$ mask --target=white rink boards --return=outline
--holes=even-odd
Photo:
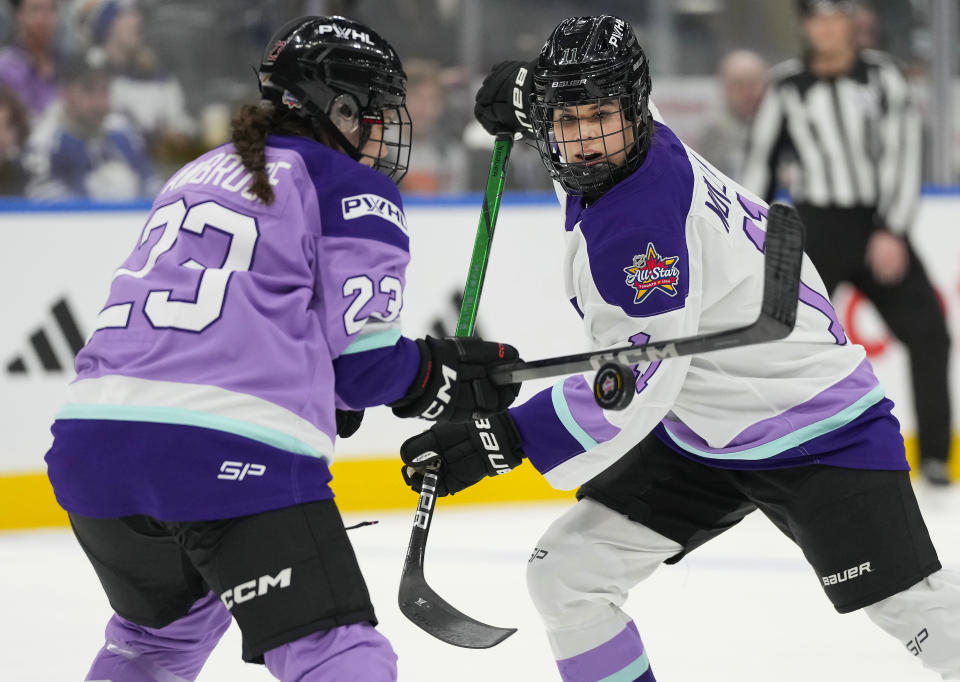
[[[131,211],[0,211],[0,229],[5,247],[0,252],[0,285],[3,319],[0,331],[0,431],[6,435],[0,450],[0,473],[43,471],[42,456],[49,444],[49,424],[62,399],[63,388],[72,375],[71,357],[49,309],[65,298],[83,333],[88,333],[105,298],[113,270],[125,258],[139,234],[147,208]],[[478,328],[485,336],[514,343],[527,360],[585,350],[580,321],[564,295],[561,271],[563,244],[558,205],[547,197],[531,201],[507,197],[501,209],[478,319]],[[407,208],[412,257],[403,312],[404,332],[413,337],[429,332],[440,319],[453,331],[457,311],[450,299],[464,283],[479,214],[479,198],[460,201],[416,199]],[[947,308],[952,338],[960,340],[960,230],[956,229],[960,206],[960,193],[924,196],[914,232],[914,242]],[[905,352],[887,333],[869,303],[859,304],[850,311],[850,290],[837,292],[838,310],[850,336],[879,349],[871,358],[908,436],[915,430]],[[338,458],[386,457],[406,437],[420,430],[419,424],[395,419],[386,409],[369,410],[366,423],[357,436],[338,444]],[[43,371],[31,347],[30,336],[39,330],[45,331],[67,370],[60,372]],[[954,382],[954,424],[960,424],[959,343],[954,342],[950,372]],[[22,358],[29,371],[16,375],[6,371],[9,362]],[[523,397],[542,384],[525,385]]]

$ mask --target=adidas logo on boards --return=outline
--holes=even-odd
[[[52,319],[49,324],[40,326],[28,335],[28,349],[8,360],[5,366],[7,375],[21,376],[42,371],[50,373],[57,372],[72,371],[74,358],[84,344],[84,336],[66,299],[62,297],[51,306]]]

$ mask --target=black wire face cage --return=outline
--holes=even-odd
[[[362,160],[367,159],[372,167],[398,183],[408,171],[412,142],[412,125],[409,113],[405,105],[401,105],[376,111],[366,111],[360,113],[360,144],[358,148]]]
[[[645,103],[630,95],[582,98],[569,102],[534,100],[532,115],[540,156],[549,173],[570,195],[599,196],[632,173],[642,161],[650,134]]]
[[[408,171],[412,140],[412,122],[405,103],[406,78],[400,70],[387,67],[380,63],[354,57],[343,57],[325,62],[322,79],[324,85],[341,94],[331,99],[325,113],[344,134],[349,134],[351,127],[359,129],[358,160],[366,159],[367,163],[396,182],[400,181]],[[322,102],[323,98],[317,96],[316,101]]]

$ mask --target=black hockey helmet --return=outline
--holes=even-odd
[[[399,182],[408,169],[411,141],[411,124],[405,101],[407,80],[397,53],[389,43],[365,25],[340,16],[307,16],[292,20],[279,29],[268,42],[258,72],[262,96],[281,108],[306,119],[313,129],[325,131],[355,160],[370,159],[374,168]],[[378,149],[372,154],[364,151],[370,141],[379,141],[371,133],[381,129]],[[358,133],[359,144],[352,144],[345,136]]]
[[[599,195],[630,174],[643,162],[651,138],[652,124],[648,103],[651,86],[649,63],[629,23],[614,15],[565,18],[554,30],[542,49],[534,73],[534,93],[531,113],[540,153],[549,173],[568,193],[592,196]],[[598,119],[604,125],[591,133],[576,133],[582,129],[581,120]],[[599,114],[603,103],[603,111],[619,106],[618,115],[604,119]],[[585,151],[598,146],[600,140],[601,154]]]

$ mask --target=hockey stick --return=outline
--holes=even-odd
[[[730,330],[640,345],[549,358],[528,362],[521,362],[492,371],[491,378],[495,383],[503,384],[564,375],[601,368],[610,363],[624,367],[643,361],[658,361],[663,359],[709,352],[781,339],[789,335],[795,324],[798,304],[804,241],[804,227],[794,207],[776,202],[769,209],[767,228],[763,245],[764,261],[764,284],[760,315],[752,324]],[[601,389],[595,381],[595,396],[603,407],[603,400],[616,404],[616,395],[601,396]],[[621,382],[617,389],[633,391],[633,382]]]
[[[426,632],[447,643],[460,647],[481,649],[494,646],[516,632],[516,628],[501,628],[482,623],[464,614],[442,599],[426,582],[423,568],[425,551],[435,500],[437,476],[432,473],[425,473],[409,543],[403,566],[398,595],[399,609],[411,621]],[[511,134],[499,134],[496,140],[473,251],[455,336],[470,336],[473,332],[494,230],[505,180],[506,168],[513,142]]]

